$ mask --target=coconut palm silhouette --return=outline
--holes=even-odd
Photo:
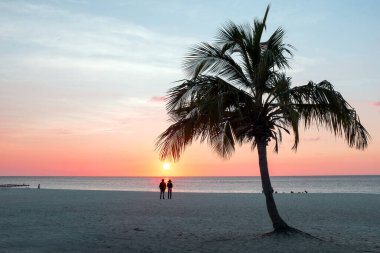
[[[285,70],[289,68],[289,60],[293,55],[293,47],[283,42],[285,32],[281,27],[275,30],[267,41],[261,42],[269,10],[269,5],[262,20],[255,19],[253,24],[236,24],[230,21],[218,31],[215,42],[211,44],[203,42],[192,47],[184,61],[184,69],[188,75],[188,79],[180,80],[178,85],[170,89],[167,96],[167,111],[172,123],[158,138],[156,144],[161,159],[171,159],[178,160],[186,147],[196,140],[205,141],[223,158],[229,158],[235,150],[235,146],[249,143],[253,149],[257,147],[262,185],[266,200],[267,210],[273,224],[274,232],[298,232],[284,221],[279,214],[274,200],[267,162],[267,146],[269,141],[274,141],[274,151],[278,151],[278,145],[282,140],[283,132],[294,135],[293,149],[296,150],[299,142],[299,128],[302,124],[306,129],[313,125],[325,128],[337,136],[344,138],[350,147],[361,149],[366,148],[370,138],[369,134],[363,126],[356,112],[328,80],[318,83],[310,82],[305,85],[291,87],[291,78],[286,76]]]

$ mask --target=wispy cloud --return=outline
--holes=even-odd
[[[66,108],[64,112],[58,113],[54,115],[49,114],[35,115],[30,118],[23,118],[21,122],[13,120],[9,126],[7,122],[0,123],[0,136],[4,137],[19,138],[25,138],[29,136],[50,135],[89,135],[110,132],[115,132],[132,133],[141,127],[140,124],[145,124],[152,121],[158,122],[165,118],[165,111],[162,103],[158,103],[150,98],[128,97],[114,101],[110,100],[99,105],[91,105],[91,107],[86,107],[78,109],[78,104],[74,104]]]
[[[166,97],[164,96],[154,96],[150,98],[150,101],[155,102],[160,102],[161,103],[165,101]]]
[[[318,135],[318,137],[307,138],[303,138],[302,141],[311,142],[319,141],[321,139]]]
[[[378,102],[372,102],[371,105],[376,107],[380,107],[380,101],[376,101]]]
[[[184,52],[183,46],[195,42],[190,38],[177,37],[173,35],[156,33],[142,26],[136,25],[124,20],[87,14],[80,14],[71,12],[51,6],[16,2],[0,3],[0,9],[3,14],[0,20],[0,40],[20,44],[28,48],[27,52],[23,51],[23,57],[34,61],[37,54],[39,63],[45,62],[48,67],[53,58],[57,60],[53,63],[63,66],[70,66],[73,61],[78,61],[77,65],[84,66],[83,62],[96,62],[98,68],[102,68],[108,65],[110,61],[120,63],[124,61],[124,65],[133,64],[148,66],[178,68],[180,60]],[[94,64],[87,64],[91,68]]]
[[[291,69],[287,71],[290,74],[294,74],[302,72],[306,70],[307,68],[314,67],[319,64],[321,64],[326,60],[323,58],[315,57],[297,56],[292,60],[290,61],[291,65]]]

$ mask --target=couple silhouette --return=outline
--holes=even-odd
[[[167,187],[168,189],[168,199],[171,199],[172,197],[172,191],[173,185],[171,179],[168,180],[168,183],[165,183],[165,181],[163,178],[160,184],[159,183],[160,195],[160,199],[165,199],[165,191]]]

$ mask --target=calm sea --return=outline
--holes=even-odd
[[[129,191],[158,191],[158,185],[162,178],[155,177],[0,177],[0,184],[29,184],[31,188],[35,188],[40,184],[43,189],[64,189],[87,190],[106,190]],[[380,194],[380,176],[328,176],[280,177],[274,177],[271,177],[274,190],[280,193],[285,192],[302,192],[306,190],[310,193],[367,193]],[[261,182],[259,177],[176,177],[172,179],[174,186],[174,190],[178,192],[234,193],[259,193],[262,191]]]

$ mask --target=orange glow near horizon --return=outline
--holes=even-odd
[[[144,136],[139,136],[140,126],[136,125],[134,130],[136,134],[132,134],[121,131],[115,132],[97,133],[86,135],[60,135],[48,133],[3,139],[0,145],[0,176],[144,176],[167,177],[190,176],[259,176],[257,150],[252,151],[248,145],[238,147],[231,159],[227,160],[222,159],[213,152],[208,145],[195,143],[188,147],[178,162],[163,162],[158,160],[158,154],[154,149],[154,139],[166,128],[164,121],[154,130],[145,130]],[[268,146],[268,163],[271,176],[343,175],[380,174],[380,157],[378,153],[380,146],[378,140],[380,136],[376,130],[376,119],[370,117],[370,112],[365,112],[361,119],[368,124],[368,129],[372,136],[372,141],[367,149],[363,151],[349,148],[341,139],[333,137],[329,132],[313,130],[302,133],[298,152],[291,151],[292,141],[291,137],[285,137],[278,154],[272,153],[273,143]]]

